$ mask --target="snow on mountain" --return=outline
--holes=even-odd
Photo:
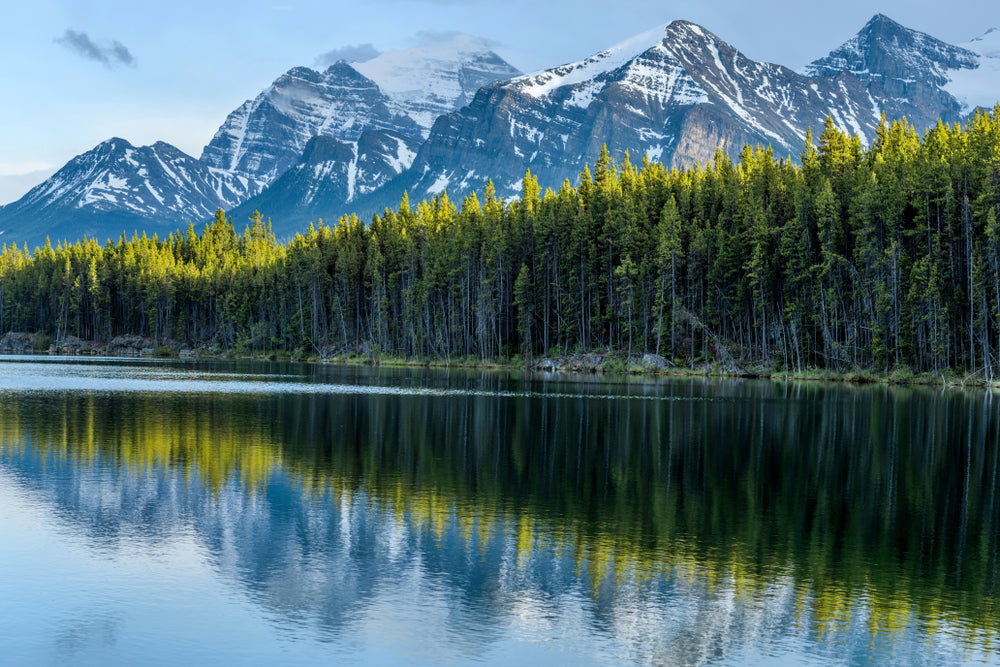
[[[545,97],[559,88],[592,81],[626,64],[644,52],[662,43],[667,26],[661,26],[643,33],[583,60],[515,78],[512,84],[518,85],[521,91],[536,98]]]
[[[807,74],[816,78],[841,79],[846,72],[863,83],[870,95],[890,119],[904,117],[920,129],[935,124],[939,118],[948,123],[958,121],[963,115],[962,105],[945,87],[958,73],[975,69],[979,60],[973,51],[946,43],[933,37],[906,27],[881,14],[877,14],[852,38],[823,58],[815,61],[804,69]]]
[[[465,35],[455,35],[444,41],[427,46],[383,53],[369,61],[350,64],[341,60],[322,73],[301,67],[289,71],[258,96],[231,113],[204,151],[201,159],[208,164],[275,185],[276,192],[256,201],[266,213],[279,203],[299,211],[314,211],[321,201],[330,205],[340,195],[339,206],[371,191],[409,165],[436,118],[467,103],[482,85],[520,73],[491,51],[483,40]],[[366,162],[364,145],[376,136],[398,138],[373,151]],[[399,150],[382,165],[380,156],[390,155],[392,147]],[[295,172],[278,187],[282,175],[294,168]],[[309,146],[316,136],[332,140]],[[298,213],[288,209],[281,211],[298,218]],[[355,146],[355,153],[346,150],[347,145]],[[327,156],[317,163],[318,153]],[[365,140],[366,133],[376,133]]]
[[[620,159],[627,150],[635,161],[645,156],[679,166],[710,161],[718,149],[735,154],[747,143],[773,146],[779,154],[798,154],[808,127],[820,128],[829,114],[841,128],[871,141],[882,110],[857,77],[809,78],[782,66],[754,61],[704,28],[686,21],[674,21],[578,62],[491,84],[481,89],[470,105],[439,119],[411,169],[398,182],[416,198],[449,189],[454,197],[492,177],[501,195],[516,196],[524,173],[530,168],[544,186],[557,187],[565,178],[575,180],[583,164],[594,161],[603,143]]]
[[[257,208],[279,226],[356,212],[363,216],[397,204],[404,189],[415,200],[447,191],[455,200],[492,178],[500,196],[518,196],[525,170],[531,169],[543,187],[558,187],[565,178],[575,182],[584,163],[593,163],[604,143],[619,160],[627,150],[635,163],[645,157],[678,167],[707,162],[720,150],[735,156],[746,144],[771,146],[778,155],[798,155],[808,127],[818,132],[828,117],[841,129],[870,144],[883,114],[890,120],[905,117],[919,129],[964,118],[973,106],[993,106],[1000,90],[1000,31],[992,31],[959,47],[904,27],[879,13],[844,44],[798,73],[780,65],[754,61],[703,27],[686,21],[672,21],[583,60],[521,76],[478,39],[457,35],[439,44],[383,54],[364,63],[338,62],[323,72],[295,67],[229,115],[198,161],[165,144],[138,148],[114,139],[79,157],[19,201],[0,209],[2,238],[19,241],[64,231],[67,238],[129,227],[151,229],[209,217],[216,207],[233,208],[238,218]]]
[[[975,68],[975,54],[966,49],[949,44],[923,33],[905,27],[882,14],[877,14],[856,35],[825,57],[815,61],[806,67],[804,71],[809,76],[835,77],[846,71],[865,81],[875,78],[894,78],[903,81],[917,80],[942,85],[948,81],[947,69]]]
[[[317,193],[300,204],[311,206],[312,199],[330,201],[342,194],[341,204],[371,191],[409,166],[435,118],[466,103],[483,84],[519,73],[478,39],[457,34],[442,43],[383,54],[366,63],[337,62],[322,73],[302,66],[289,70],[258,95],[230,113],[197,160],[165,144],[136,148],[121,140],[111,140],[78,157],[21,200],[0,210],[1,229],[33,238],[28,221],[38,227],[47,221],[87,220],[80,233],[104,233],[104,227],[90,220],[99,214],[111,226],[146,220],[152,227],[181,218],[199,220],[210,217],[218,207],[231,208],[247,201],[304,159],[311,164],[311,185],[305,186],[302,171],[295,173],[296,187]],[[322,165],[317,164],[317,146],[303,156],[314,137],[330,137]],[[282,194],[274,200],[293,201]]]
[[[309,140],[319,135],[332,137],[341,141],[356,141],[364,130],[381,129],[417,135],[421,130],[414,120],[392,108],[393,103],[372,80],[367,78],[346,62],[340,61],[321,73],[304,67],[296,67],[280,77],[256,98],[245,103],[231,113],[203,152],[201,160],[211,166],[246,175],[270,183],[298,161]]]
[[[19,241],[40,242],[46,236],[66,230],[66,238],[78,238],[84,235],[96,238],[117,237],[120,232],[137,229],[172,231],[193,221],[200,221],[209,217],[219,208],[229,208],[259,192],[264,185],[247,177],[210,167],[165,142],[158,142],[150,146],[135,147],[123,139],[113,138],[74,158],[47,180],[34,188],[19,200],[0,210],[0,226]]]
[[[300,161],[289,169],[268,188],[244,203],[232,212],[235,219],[245,219],[256,209],[271,217],[274,231],[279,237],[288,236],[311,221],[335,218],[358,199],[375,191],[397,176],[411,165],[421,142],[411,136],[385,130],[364,132],[355,142],[342,142],[327,136],[316,136],[308,143]]]
[[[1000,30],[991,27],[985,34],[959,46],[975,54],[977,65],[974,69],[966,68],[949,70],[947,74],[949,81],[943,86],[945,90],[959,100],[966,112],[978,107],[990,109],[1000,101]]]
[[[366,130],[386,130],[424,138],[437,117],[465,104],[480,86],[519,73],[492,52],[482,40],[464,35],[457,35],[442,43],[400,51],[386,52],[367,62],[350,64],[342,60],[321,73],[302,66],[294,68],[282,76],[253,100],[249,100],[232,112],[204,150],[201,159],[211,166],[247,175],[271,183],[297,162],[309,140],[316,136],[328,136],[342,142],[356,141]]]
[[[484,40],[464,34],[457,34],[442,42],[410,49],[385,52],[373,59],[352,65],[356,70],[378,84],[379,88],[393,100],[396,110],[417,122],[425,137],[437,117],[467,104],[480,87],[497,80],[509,78],[520,73],[494,53]]]

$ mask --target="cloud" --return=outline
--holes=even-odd
[[[135,66],[135,59],[127,47],[117,40],[102,45],[94,42],[85,32],[79,32],[68,28],[63,35],[55,39],[55,43],[59,44],[74,52],[84,58],[98,62],[109,68],[114,68],[120,65]]]
[[[52,167],[48,167],[36,170],[31,168],[45,163],[26,163],[22,165],[0,164],[0,206],[16,201],[26,194],[30,189],[38,185],[55,173],[56,169]]]
[[[317,56],[316,63],[321,66],[330,66],[341,60],[349,62],[365,62],[376,57],[381,53],[370,42],[365,44],[347,45],[327,52]]]
[[[426,30],[420,30],[407,40],[410,46],[420,47],[421,46],[428,46],[448,41],[458,36],[466,34],[461,32],[452,30],[448,31]],[[499,41],[487,38],[476,37],[491,49],[502,45]]]
[[[0,162],[0,177],[29,175],[33,173],[52,169],[52,165],[46,162],[40,161],[27,161],[18,163],[6,162]]]

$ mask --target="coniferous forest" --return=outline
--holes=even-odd
[[[500,202],[490,187],[458,204],[443,195],[415,206],[406,201],[367,222],[348,215],[331,228],[321,223],[282,245],[259,214],[240,233],[222,211],[199,235],[192,226],[165,239],[135,235],[102,245],[93,239],[34,250],[6,245],[0,258],[0,331],[41,331],[56,339],[72,335],[102,341],[126,333],[245,352],[354,350],[372,356],[498,360],[600,350],[629,356],[652,352],[691,366],[705,364],[796,371],[811,369],[970,373],[992,381],[1000,371],[1000,105],[959,125],[938,124],[922,136],[906,122],[883,123],[871,148],[827,122],[817,141],[810,134],[798,159],[775,156],[770,149],[746,147],[736,163],[720,152],[710,165],[677,171],[649,161],[615,163],[604,150],[592,169],[584,168],[578,185],[541,192],[533,175],[526,175],[520,200]]]

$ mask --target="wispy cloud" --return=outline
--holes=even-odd
[[[116,40],[99,44],[92,40],[86,32],[67,29],[63,35],[55,39],[55,43],[59,44],[86,59],[98,62],[109,68],[114,68],[121,65],[130,66],[135,66],[135,59],[127,47],[120,42]]]
[[[320,55],[316,59],[316,64],[322,66],[329,66],[341,60],[349,62],[364,62],[376,57],[381,53],[370,43],[349,45],[332,50]]]
[[[55,168],[40,162],[27,162],[18,164],[0,163],[0,205],[4,205],[15,201],[19,199],[32,188],[41,183],[55,172]]]
[[[52,165],[46,162],[39,161],[13,162],[0,162],[0,177],[27,175],[36,172],[48,170],[52,169]]]

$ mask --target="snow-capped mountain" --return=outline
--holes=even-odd
[[[683,167],[712,159],[717,149],[734,154],[746,143],[772,146],[777,154],[797,157],[810,126],[818,136],[828,116],[843,130],[871,143],[883,112],[889,120],[905,117],[922,130],[941,118],[950,123],[962,119],[964,104],[981,104],[1000,89],[1000,77],[990,68],[1000,63],[995,56],[998,34],[989,33],[978,41],[981,51],[952,46],[877,14],[854,38],[800,73],[776,64],[753,61],[706,29],[687,21],[675,21],[583,60],[483,87],[469,106],[440,118],[410,169],[392,184],[396,191],[373,203],[375,209],[394,201],[405,187],[413,200],[448,190],[454,200],[492,177],[499,193],[516,197],[525,171],[531,169],[543,186],[556,187],[566,178],[574,182],[583,164],[595,160],[603,143],[620,159],[627,150],[635,163],[644,157]],[[974,72],[980,97],[969,103],[950,92],[969,82]]]
[[[457,35],[443,43],[399,51],[389,51],[365,63],[338,62],[322,73],[302,66],[290,70],[259,95],[232,112],[204,150],[201,159],[207,164],[271,183],[298,161],[310,139],[316,136],[328,136],[342,142],[356,142],[365,130],[387,130],[424,138],[437,116],[460,107],[484,84],[518,74],[516,70],[491,51],[482,40],[464,35]]]
[[[303,67],[296,67],[280,77],[254,100],[248,101],[231,113],[204,150],[200,160],[211,166],[260,179],[268,183],[272,182],[298,161],[310,139],[322,135],[345,141],[355,141],[365,129],[386,129],[413,135],[419,134],[419,128],[413,119],[389,108],[393,103],[374,82],[362,75],[349,64],[341,60],[322,73]]]
[[[355,142],[342,142],[327,136],[318,136],[311,139],[298,163],[289,169],[268,188],[231,212],[235,220],[247,219],[253,211],[282,211],[281,215],[272,218],[272,230],[280,237],[288,236],[305,228],[308,223],[350,206],[359,198],[372,193],[397,176],[411,165],[421,142],[411,136],[387,130],[365,131]]]
[[[468,104],[481,87],[495,81],[516,76],[521,73],[494,53],[483,39],[457,33],[445,41],[410,49],[384,52],[372,60],[353,64],[355,69],[378,84],[380,90],[392,99],[394,109],[411,118],[420,126],[422,136],[426,137],[435,120],[440,116]]]
[[[584,163],[594,161],[603,143],[619,158],[628,150],[636,163],[644,156],[670,164],[689,165],[711,159],[717,149],[735,153],[746,143],[772,145],[778,154],[798,155],[808,127],[821,128],[828,114],[845,130],[872,138],[882,110],[857,77],[809,78],[783,66],[753,61],[704,28],[686,21],[675,21],[584,60],[487,86],[478,93],[471,105],[439,119],[418,155],[406,186],[417,198],[449,188],[453,195],[469,187],[480,187],[489,176],[504,195],[517,195],[524,172],[530,168],[544,186],[557,187],[566,177],[574,181]]]
[[[197,160],[164,143],[138,149],[119,139],[110,140],[68,162],[61,170],[18,201],[0,209],[0,240],[43,242],[45,237],[75,239],[84,235],[117,237],[123,229],[171,230],[210,218],[219,207],[231,210],[262,191],[293,166],[299,166],[262,205],[283,207],[275,210],[276,228],[282,228],[281,219],[298,219],[321,202],[340,206],[372,191],[409,166],[436,116],[465,104],[482,84],[520,74],[475,37],[456,35],[439,44],[383,53],[367,63],[338,62],[321,73],[303,66],[289,70],[258,95],[231,112]],[[309,147],[310,140],[319,136],[334,140]]]
[[[948,44],[923,33],[909,29],[879,13],[869,21],[858,34],[825,57],[815,61],[805,68],[805,74],[819,78],[836,79],[846,72],[863,82],[872,98],[876,100],[888,118],[906,118],[918,128],[930,127],[940,118],[946,122],[956,122],[962,117],[963,105],[946,88],[956,73],[975,70],[978,66],[978,56],[970,50]]]
[[[47,235],[54,243],[61,239],[74,240],[86,236],[102,242],[108,238],[117,238],[122,231],[157,232],[162,236],[187,225],[190,221],[207,219],[219,208],[228,209],[256,194],[262,189],[262,184],[247,177],[210,167],[166,143],[158,142],[150,146],[135,147],[123,139],[113,138],[74,158],[46,181],[34,188],[19,200],[0,209],[0,230],[4,230],[4,238],[32,244],[42,243]]]
[[[292,69],[228,116],[198,161],[163,143],[137,149],[114,139],[79,157],[19,201],[0,209],[0,240],[20,241],[119,233],[123,229],[171,229],[208,218],[217,207],[229,208],[239,220],[256,208],[271,219],[276,231],[353,212],[364,218],[386,206],[397,206],[404,189],[413,201],[447,191],[454,201],[492,178],[500,196],[518,196],[525,171],[531,169],[543,187],[558,187],[566,178],[575,183],[584,163],[594,163],[604,143],[619,160],[627,150],[635,163],[646,157],[679,167],[706,162],[720,149],[734,156],[746,144],[770,145],[779,156],[799,156],[808,127],[818,136],[828,116],[839,127],[870,144],[883,113],[890,121],[904,116],[919,128],[965,118],[975,106],[992,107],[1000,96],[1000,30],[956,47],[876,14],[853,38],[800,72],[775,64],[754,61],[709,31],[688,21],[674,21],[580,61],[520,76],[481,40],[458,35],[441,44],[382,54],[361,64],[340,61],[321,73],[305,67]]]

